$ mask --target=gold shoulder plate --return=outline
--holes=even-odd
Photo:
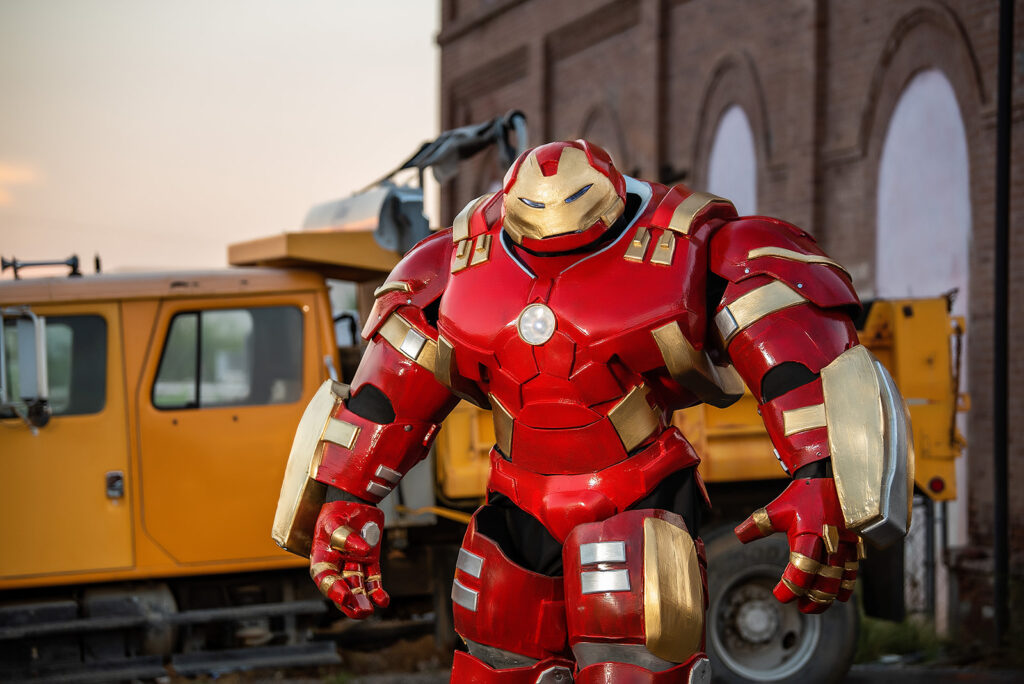
[[[675,209],[669,221],[668,229],[687,236],[692,229],[694,222],[702,213],[713,205],[720,205],[731,208],[734,214],[735,209],[729,200],[706,192],[694,192],[684,199]]]
[[[320,387],[307,406],[297,428],[286,466],[272,529],[272,538],[283,549],[304,557],[309,556],[315,524],[326,495],[326,486],[314,479],[322,457],[322,441],[336,407],[345,398],[338,393],[347,394],[347,387],[327,379]]]
[[[453,221],[452,232],[452,236],[453,242],[457,243],[470,238],[470,219],[476,208],[493,196],[494,193],[489,193],[476,198],[468,203],[459,213]]]
[[[834,476],[846,527],[882,548],[902,538],[909,529],[913,490],[914,453],[909,413],[901,395],[887,370],[865,347],[857,345],[843,353],[821,371],[825,417]]]

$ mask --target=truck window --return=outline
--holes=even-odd
[[[72,316],[47,316],[45,320],[49,401],[54,416],[98,413],[105,407],[107,350],[107,323],[100,315],[77,315]],[[8,381],[12,396],[19,397],[19,387],[17,358],[18,352],[13,324],[9,321],[5,327]],[[0,411],[0,418],[14,418],[13,410]]]
[[[176,409],[287,403],[298,401],[301,396],[302,342],[302,314],[295,306],[195,311],[178,313],[171,320],[152,393],[153,405],[160,409]]]

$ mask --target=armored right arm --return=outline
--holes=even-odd
[[[312,402],[298,429],[275,525],[275,540],[289,550],[310,557],[311,575],[323,593],[350,617],[366,617],[376,606],[386,606],[389,600],[381,585],[379,558],[383,512],[375,506],[417,462],[425,457],[444,417],[453,409],[459,399],[435,378],[434,367],[437,354],[437,304],[449,276],[452,242],[447,232],[425,239],[404,258],[375,293],[375,303],[362,332],[368,344],[350,388],[326,385]],[[303,483],[301,492],[289,492],[289,481],[298,450],[304,450],[305,465],[295,466]],[[282,513],[291,504],[292,514]]]

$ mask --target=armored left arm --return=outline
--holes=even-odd
[[[808,234],[778,220],[755,218],[730,221],[711,238],[709,254],[711,275],[709,300],[714,304],[712,334],[758,400],[761,414],[781,465],[794,480],[783,494],[736,529],[743,542],[786,530],[791,546],[790,563],[774,593],[783,602],[798,598],[803,612],[821,612],[835,599],[848,600],[856,577],[858,534],[883,546],[904,535],[908,525],[907,454],[909,431],[904,406],[887,372],[859,342],[850,315],[860,306],[849,275],[841,265],[824,255]]]

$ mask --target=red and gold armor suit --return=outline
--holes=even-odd
[[[461,398],[492,410],[497,444],[492,449],[487,503],[474,514],[460,552],[452,592],[456,629],[469,648],[455,655],[452,682],[539,683],[709,682],[710,671],[703,651],[707,577],[699,524],[708,504],[693,448],[670,422],[672,411],[702,402],[725,407],[751,388],[782,466],[794,479],[780,496],[736,528],[745,543],[777,531],[788,534],[791,557],[774,595],[812,613],[849,598],[856,575],[860,535],[885,543],[905,533],[907,522],[907,428],[903,403],[884,370],[859,344],[850,315],[860,306],[846,269],[824,255],[807,233],[777,219],[737,216],[731,203],[714,195],[623,177],[603,150],[584,141],[545,144],[522,155],[508,172],[502,192],[473,200],[446,229],[417,244],[380,288],[362,334],[369,344],[350,388],[326,383],[303,420],[284,485],[275,536],[285,548],[310,555],[312,579],[345,614],[359,619],[388,604],[378,565],[383,513],[375,506],[426,453],[441,421]]]

